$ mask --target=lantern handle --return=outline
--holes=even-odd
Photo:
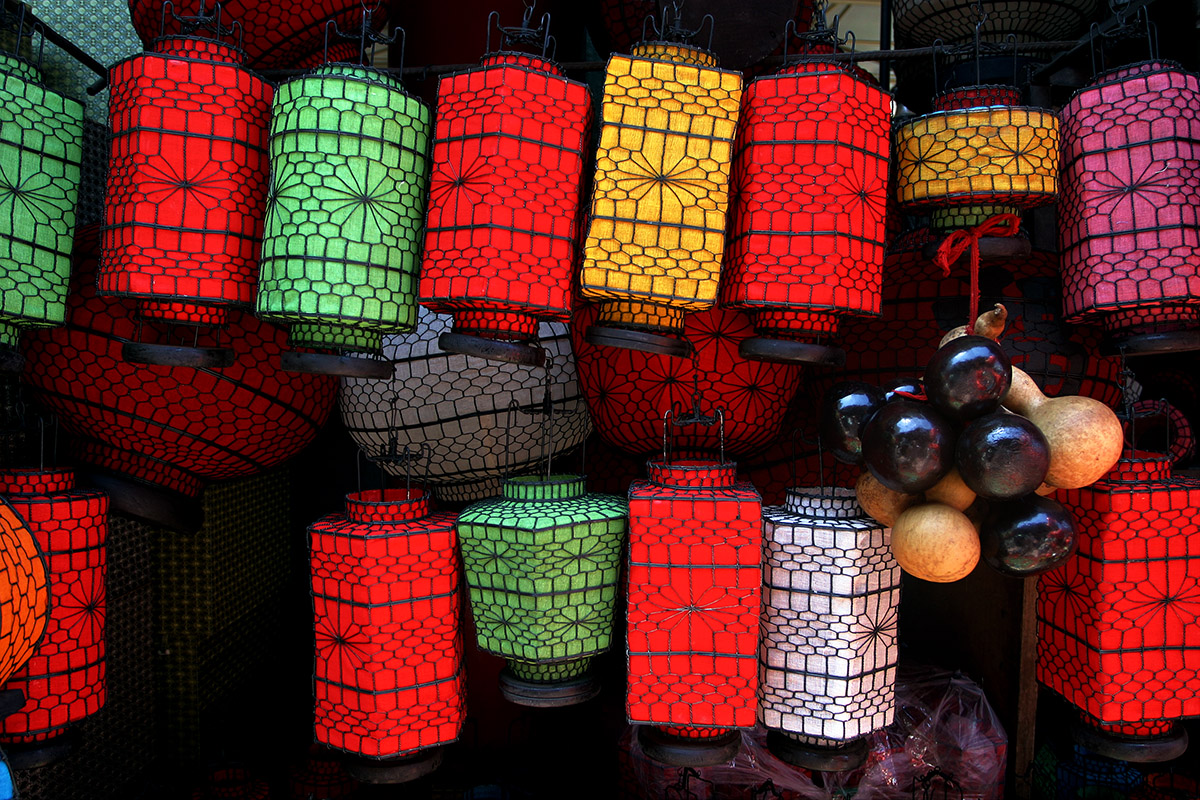
[[[935,767],[920,777],[914,776],[910,792],[911,800],[935,800],[935,782],[940,778],[941,792],[940,797],[944,800],[951,797],[950,791],[957,791],[957,798],[960,800],[964,797],[962,787],[954,777],[939,768]],[[917,795],[919,784],[921,795]]]
[[[32,43],[35,35],[40,35],[40,42],[37,54],[36,65],[38,70],[42,70],[46,33],[45,28],[41,21],[34,18],[32,24],[26,25],[26,15],[33,17],[25,3],[21,2],[17,14],[10,11],[7,3],[0,7],[0,29],[15,33],[12,55],[20,59],[21,41],[26,37],[30,40],[32,52]]]
[[[546,464],[546,480],[550,481],[553,451],[553,433],[554,411],[555,407],[552,394],[551,367],[552,357],[548,356],[545,366],[545,376],[542,412],[544,416],[543,431],[543,453]]]
[[[401,42],[399,63],[396,69],[402,69],[405,60],[406,32],[402,27],[394,26],[391,34],[386,36],[375,29],[373,18],[381,4],[377,1],[371,4],[363,0],[359,27],[358,31],[342,31],[338,25],[336,19],[328,19],[324,25],[324,46],[323,63],[329,64],[329,47],[331,29],[335,37],[358,42],[359,65],[368,65],[368,51],[373,54],[374,48],[377,44],[392,45],[399,36]]]
[[[499,12],[494,10],[489,13],[485,49],[485,54],[490,55],[514,46],[528,52],[536,52],[540,45],[541,58],[553,61],[557,54],[557,40],[550,34],[551,16],[548,12],[542,15],[536,28],[532,26],[533,15],[536,3],[529,0],[525,0],[521,26],[501,26]],[[491,41],[493,26],[500,35],[497,51],[492,49]]]
[[[186,36],[191,36],[201,29],[211,33],[215,41],[236,34],[236,50],[243,51],[244,30],[240,21],[235,21],[227,27],[223,24],[224,8],[219,0],[214,1],[212,14],[207,11],[207,0],[200,0],[198,14],[190,16],[177,14],[173,0],[165,0],[160,21],[160,38],[166,35],[166,24],[168,11],[174,20],[180,23],[181,32]]]
[[[705,49],[711,52],[716,20],[711,13],[704,15],[699,26],[691,31],[682,23],[682,8],[685,0],[674,0],[670,5],[663,4],[661,26],[653,14],[647,16],[643,21],[642,42],[657,41],[667,41],[692,46],[696,38],[701,35],[706,25],[708,25],[708,40]],[[654,30],[654,39],[649,38],[648,24]]]
[[[506,480],[510,477],[511,467],[511,432],[515,419],[515,414],[520,408],[515,398],[509,401],[506,410],[505,439],[505,452],[504,479]]]
[[[812,23],[807,31],[798,31],[794,19],[789,19],[785,25],[783,45],[783,65],[789,64],[789,46],[792,40],[797,40],[802,46],[801,52],[792,59],[792,63],[797,63],[807,60],[820,60],[824,53],[813,54],[813,48],[818,45],[824,45],[831,48],[834,53],[842,50],[848,43],[850,50],[849,66],[853,68],[856,46],[856,35],[850,30],[843,36],[839,35],[840,15],[834,15],[831,27],[827,21],[828,0],[819,0],[814,5]]]
[[[1148,54],[1151,61],[1158,60],[1158,46],[1157,27],[1150,19],[1145,5],[1132,13],[1132,22],[1128,3],[1111,2],[1109,6],[1116,24],[1110,30],[1103,30],[1099,23],[1092,23],[1089,29],[1089,46],[1093,75],[1107,70],[1105,53],[1107,41],[1115,43],[1123,40],[1144,37],[1147,41]],[[1100,51],[1100,71],[1096,67],[1096,50]]]

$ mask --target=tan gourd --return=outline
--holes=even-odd
[[[956,466],[936,484],[925,492],[926,499],[932,502],[938,502],[946,504],[959,511],[965,511],[975,500],[977,496],[975,492],[965,484]]]
[[[962,512],[941,503],[927,503],[910,507],[901,513],[892,527],[891,542],[894,555],[900,567],[915,577],[938,583],[954,582],[966,576],[974,569],[980,558],[980,541],[975,527]]]
[[[891,526],[902,511],[921,500],[921,495],[908,494],[894,491],[883,485],[868,471],[864,471],[857,482],[856,491],[859,504],[868,515],[885,526]]]
[[[980,314],[976,319],[973,330],[974,334],[994,340],[998,340],[1004,329],[1007,317],[1007,310],[1004,305],[997,303],[993,308]],[[967,335],[967,325],[962,325],[953,329],[944,336],[939,344],[939,348],[948,342]]]

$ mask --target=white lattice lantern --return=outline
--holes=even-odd
[[[764,507],[763,614],[761,619],[759,719],[770,731],[768,747],[783,760],[813,770],[851,769],[866,756],[866,735],[893,722],[900,572],[890,548],[890,531],[866,515],[857,502],[854,490],[839,488],[798,488],[787,491],[786,505]]]

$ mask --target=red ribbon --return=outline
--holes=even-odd
[[[1016,214],[1000,214],[973,228],[956,230],[940,243],[933,260],[942,270],[943,277],[950,277],[951,267],[969,248],[970,252],[970,274],[969,317],[967,323],[968,334],[972,334],[977,317],[980,297],[979,282],[979,239],[983,237],[1010,237],[1018,233],[1020,220]]]

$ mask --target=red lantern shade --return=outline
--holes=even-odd
[[[1200,157],[1200,78],[1171,63],[1147,62],[1104,74],[1074,96],[1062,110],[1063,130],[1062,190],[1058,214],[1066,315],[1070,322],[1100,322],[1128,354],[1200,348],[1200,176],[1194,164]]]
[[[428,496],[420,489],[363,491],[346,497],[346,513],[326,516],[309,527],[315,633],[316,742],[371,759],[393,759],[457,740],[463,724],[465,692],[462,670],[462,640],[459,628],[459,562],[453,513],[430,513]],[[406,780],[436,767],[437,760],[413,766]]]
[[[757,656],[761,589],[761,498],[751,484],[735,482],[735,463],[651,461],[648,465],[649,480],[634,481],[629,490],[630,544],[628,613],[628,686],[626,706],[630,722],[664,726],[642,742],[659,760],[672,759],[672,751],[688,740],[709,744],[717,764],[737,750],[738,733],[728,729],[754,727],[758,684]]]
[[[105,585],[108,497],[101,492],[74,489],[74,474],[68,470],[0,469],[0,493],[6,496],[12,508],[26,520],[45,557],[50,585],[50,614],[44,638],[25,666],[13,673],[5,688],[23,690],[26,700],[21,710],[0,721],[0,740],[8,746],[38,742],[60,736],[68,726],[98,711],[105,704]]]

